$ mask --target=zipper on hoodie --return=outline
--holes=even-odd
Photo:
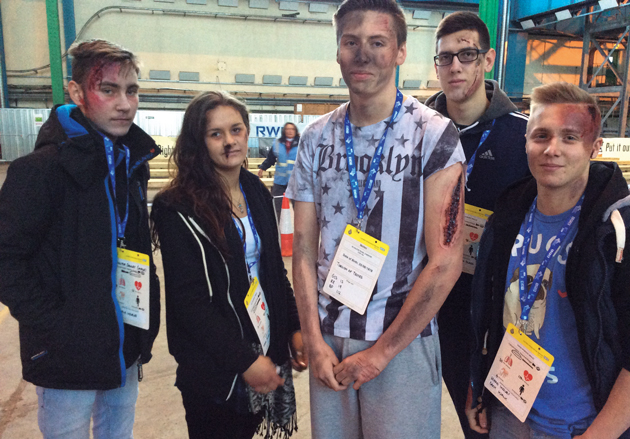
[[[137,361],[138,375],[138,382],[141,382],[143,379],[143,371],[142,356],[140,355]]]
[[[223,261],[226,272],[227,280],[227,289],[226,294],[228,302],[236,317],[240,330],[241,334],[241,338],[244,339],[244,333],[242,324],[231,299],[230,292],[231,281],[230,276],[229,269],[225,259],[221,253],[207,235],[193,219],[189,217],[190,221],[198,232],[202,235],[217,252]],[[227,401],[233,393],[237,378],[238,378],[238,374],[235,374],[230,390],[225,400]]]
[[[110,211],[110,220],[112,227],[112,241],[111,246],[112,250],[112,260],[111,283],[112,286],[111,295],[115,310],[118,325],[119,339],[119,359],[121,371],[121,382],[120,387],[124,387],[126,380],[126,372],[125,361],[123,353],[124,335],[124,327],[122,313],[116,295],[116,282],[118,258],[117,254],[118,250],[117,240],[117,230],[116,221],[114,215],[114,206],[111,192],[110,191],[108,177],[106,177],[104,182]]]

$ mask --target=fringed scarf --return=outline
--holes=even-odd
[[[293,383],[292,370],[288,361],[283,365],[281,365],[278,373],[280,377],[284,379],[284,385],[279,387],[275,390],[266,394],[255,392],[251,386],[247,385],[251,413],[262,414],[263,419],[258,428],[256,433],[264,437],[264,439],[288,439],[292,434],[298,430],[297,423],[296,403],[295,394]],[[257,343],[255,350],[262,355],[262,348]]]

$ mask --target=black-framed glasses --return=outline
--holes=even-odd
[[[469,63],[474,61],[478,59],[479,54],[483,54],[488,53],[489,49],[482,50],[474,48],[468,48],[460,51],[456,53],[444,53],[434,56],[434,62],[436,66],[446,66],[451,65],[455,56],[457,57],[460,63]]]

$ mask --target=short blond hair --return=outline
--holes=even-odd
[[[532,91],[530,109],[530,113],[533,113],[535,108],[539,105],[560,104],[578,104],[585,105],[592,119],[594,136],[593,141],[600,137],[601,129],[601,113],[599,107],[595,98],[586,91],[572,84],[564,82],[556,82],[536,87]]]

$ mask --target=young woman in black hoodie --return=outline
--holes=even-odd
[[[288,437],[296,427],[295,402],[291,369],[302,370],[306,368],[295,299],[282,261],[271,195],[258,178],[243,167],[247,157],[249,122],[246,106],[225,92],[206,92],[196,97],[188,106],[172,158],[176,168],[174,179],[155,199],[152,212],[154,240],[161,249],[165,275],[166,315],[169,350],[178,363],[176,383],[182,394],[190,438],[251,438],[257,430],[267,437]]]

